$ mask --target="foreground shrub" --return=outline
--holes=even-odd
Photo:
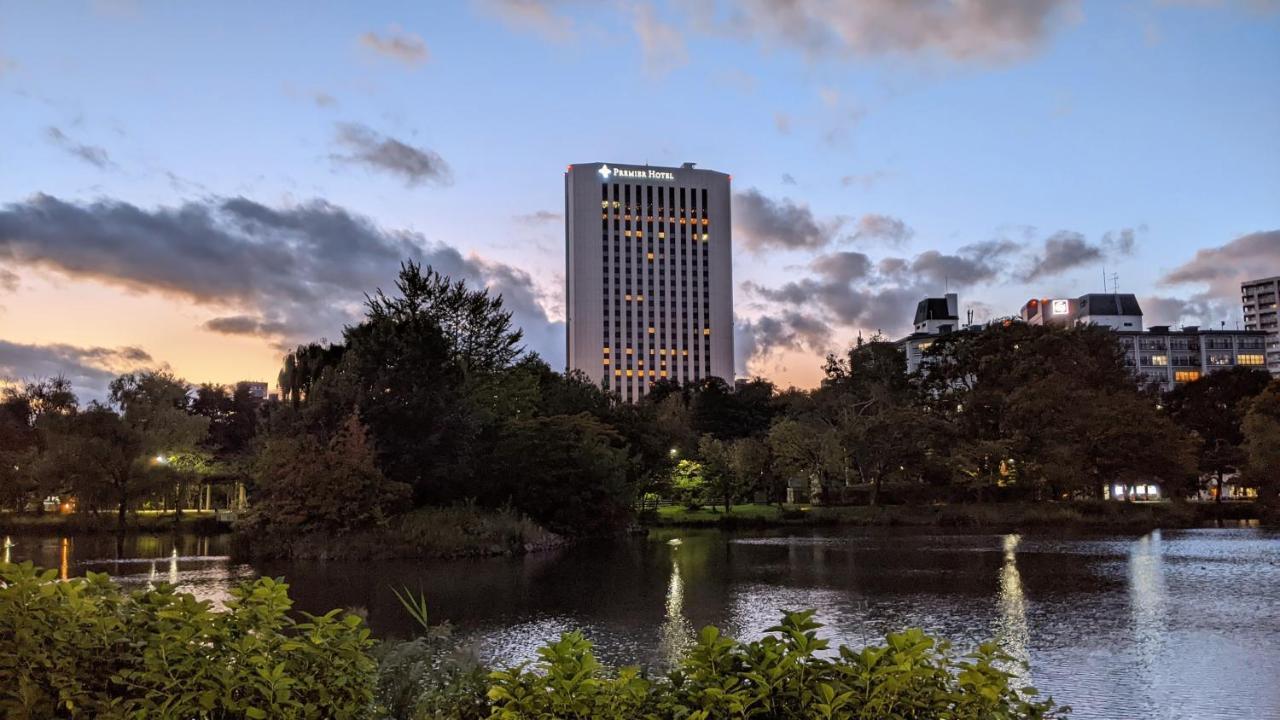
[[[806,719],[815,718],[994,720],[1031,720],[1063,717],[1069,709],[1056,707],[1051,700],[1037,700],[1035,688],[1019,687],[1006,669],[1015,662],[990,642],[959,658],[944,644],[915,629],[887,636],[885,645],[856,651],[842,645],[831,658],[817,654],[828,649],[828,641],[818,638],[811,611],[784,614],[781,624],[768,631],[775,634],[747,644],[723,637],[714,627],[704,628],[689,655],[668,676],[648,680],[634,667],[610,674],[593,657],[590,643],[574,632],[539,650],[539,663],[493,673],[489,696],[494,717],[512,720],[667,718],[706,720],[717,718]]]
[[[58,583],[54,571],[41,571],[28,563],[0,565],[0,716],[16,720],[59,718],[358,719],[372,716],[376,667],[368,652],[373,643],[360,618],[336,611],[295,621],[287,615],[291,605],[286,584],[265,578],[235,589],[224,612],[167,586],[126,595],[102,573]]]

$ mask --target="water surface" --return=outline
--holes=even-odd
[[[262,574],[286,577],[300,609],[319,612],[335,607],[361,608],[379,635],[406,635],[413,625],[394,598],[390,587],[406,586],[426,593],[434,620],[452,622],[490,660],[507,663],[530,658],[538,645],[569,629],[584,629],[606,662],[662,666],[689,644],[696,629],[711,623],[738,637],[757,637],[777,621],[780,609],[815,608],[834,642],[860,647],[902,627],[917,626],[967,647],[992,637],[1033,667],[1027,681],[1075,709],[1074,718],[1107,719],[1280,718],[1280,533],[1257,528],[1152,531],[1138,535],[994,534],[878,530],[826,530],[798,535],[775,532],[661,531],[623,542],[591,544],[527,557],[446,562],[242,563],[230,558],[228,537],[127,537],[118,555],[114,537],[13,538],[12,560],[31,559],[69,575],[92,571],[110,573],[129,586],[165,580],[218,603],[234,583]]]

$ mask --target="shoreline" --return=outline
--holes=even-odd
[[[1056,503],[995,503],[865,506],[735,506],[731,514],[705,507],[693,511],[682,507],[663,508],[657,513],[650,511],[641,518],[645,528],[721,528],[725,529],[831,527],[927,527],[1009,529],[1043,527],[1059,527],[1073,529],[1141,529],[1198,527],[1217,521],[1255,521],[1262,525],[1275,522],[1275,518],[1268,518],[1253,503],[1121,503],[1106,501],[1076,501]]]

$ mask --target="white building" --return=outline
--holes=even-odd
[[[1266,334],[1265,347],[1266,367],[1273,376],[1280,376],[1280,307],[1277,302],[1280,297],[1280,276],[1256,280],[1246,281],[1241,284],[1242,305],[1245,329],[1259,331]]]
[[[565,174],[567,365],[617,393],[623,400],[638,400],[657,380],[666,379],[687,383],[714,376],[733,382],[733,323],[731,263],[730,178],[725,173],[695,169],[691,162],[677,168],[592,163],[571,165]]]
[[[906,358],[908,373],[914,373],[920,366],[924,353],[938,337],[963,329],[958,314],[958,296],[954,293],[947,293],[943,298],[925,298],[918,303],[913,322],[913,332],[896,343]]]

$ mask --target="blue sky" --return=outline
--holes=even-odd
[[[1149,324],[1236,321],[1233,282],[1280,272],[1280,4],[1265,0],[1207,1],[948,0],[768,3],[503,0],[467,3],[134,3],[0,3],[0,338],[0,375],[28,377],[65,367],[86,386],[132,363],[168,364],[191,381],[274,378],[281,347],[320,335],[335,337],[369,283],[386,285],[403,248],[512,297],[533,348],[562,363],[563,169],[569,162],[698,163],[733,175],[740,371],[810,385],[822,354],[863,333],[902,331],[919,296],[951,286],[980,317],[1014,314],[1025,299],[1100,291],[1104,267],[1145,301]],[[359,217],[369,235],[346,249],[288,235],[279,254],[266,247],[308,207],[312,218]],[[289,216],[268,233],[222,232],[235,218],[234,197]],[[213,215],[207,227],[168,221],[142,249],[128,244],[161,214],[181,207]],[[237,257],[264,261],[268,271],[234,277]],[[289,253],[316,252],[317,263],[291,262]]]

